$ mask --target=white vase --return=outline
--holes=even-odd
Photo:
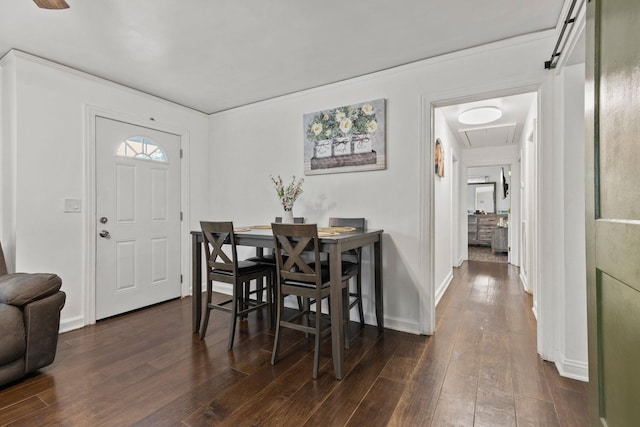
[[[294,219],[292,210],[285,210],[282,219],[282,223],[287,224],[292,224],[294,223]]]

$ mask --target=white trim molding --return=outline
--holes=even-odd
[[[453,278],[453,270],[450,270],[448,274],[442,282],[437,287],[435,294],[435,305],[437,306],[446,291],[451,283]]]
[[[556,368],[561,376],[585,382],[588,382],[589,378],[588,373],[588,362],[569,359],[563,355],[559,355],[558,359],[555,363]]]
[[[84,190],[87,207],[85,211],[86,254],[85,279],[85,324],[92,324],[96,322],[96,252],[96,196],[95,192],[96,178],[96,134],[95,123],[97,117],[102,117],[177,135],[180,139],[180,144],[183,155],[180,171],[181,177],[181,210],[183,214],[183,219],[181,223],[181,272],[182,276],[181,293],[183,297],[191,294],[191,260],[190,256],[191,240],[189,221],[190,215],[190,206],[189,202],[190,188],[189,172],[190,135],[190,131],[149,119],[114,111],[91,105],[84,104],[86,141],[85,172],[85,186]]]

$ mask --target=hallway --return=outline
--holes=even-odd
[[[518,278],[518,268],[506,264],[483,262],[466,262],[459,268],[455,269],[452,283],[437,307],[437,330],[427,350],[430,359],[440,360],[448,357],[448,363],[432,425],[489,426],[535,425],[540,426],[588,426],[588,388],[586,383],[560,377],[554,365],[541,360],[536,353],[536,323],[531,309],[532,297],[524,292]]]

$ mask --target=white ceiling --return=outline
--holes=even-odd
[[[206,113],[212,113],[463,49],[520,35],[556,28],[567,0],[447,0],[333,0],[315,1],[293,0],[134,0],[66,0],[72,8],[59,11],[38,9],[32,0],[3,0],[0,4],[0,57],[12,49],[18,49],[172,101]]]
[[[518,143],[529,111],[536,101],[536,93],[524,93],[515,95],[458,104],[439,108],[444,117],[447,124],[458,140],[462,147],[469,148],[480,148]],[[458,117],[462,112],[481,106],[491,106],[500,108],[503,114],[498,120],[484,125],[468,125],[458,122]]]

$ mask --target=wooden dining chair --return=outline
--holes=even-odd
[[[362,298],[362,269],[361,265],[362,261],[362,248],[358,248],[346,252],[342,254],[342,268],[343,274],[348,274],[355,277],[355,290],[349,290],[349,311],[357,305],[361,326],[364,327],[364,318]],[[366,218],[341,218],[331,217],[329,220],[329,227],[353,227],[358,230],[364,230],[366,225]]]
[[[328,268],[323,268],[320,257],[318,232],[316,224],[279,224],[273,223],[272,228],[274,237],[277,278],[276,287],[276,331],[271,363],[276,364],[279,358],[279,352],[281,333],[283,327],[302,331],[306,334],[313,334],[315,339],[313,374],[314,379],[318,377],[320,340],[323,335],[330,333],[331,329],[330,325],[322,327],[321,320],[328,316],[323,316],[320,308],[322,299],[329,297],[330,293],[330,274]],[[292,295],[304,298],[303,310],[298,310],[288,318],[284,320],[284,300],[287,295]],[[341,287],[346,301],[347,287],[350,275],[343,275],[341,279]],[[345,305],[340,327],[344,327],[344,316],[347,310]],[[309,309],[314,303],[316,307],[315,313]]]
[[[234,341],[237,318],[246,316],[250,312],[266,307],[270,322],[272,321],[273,307],[272,288],[273,266],[247,261],[238,261],[234,231],[232,222],[207,222],[202,221],[201,226],[205,242],[207,266],[207,295],[205,316],[202,322],[200,340],[205,338],[211,310],[216,309],[231,313],[228,343],[228,350],[232,349]],[[218,303],[212,303],[212,281],[227,283],[232,285],[232,297]],[[262,301],[263,281],[266,281],[266,301]],[[250,282],[256,279],[256,287],[253,292],[250,288]],[[252,299],[253,294],[256,298]]]
[[[272,250],[267,249],[267,252],[265,252],[265,248],[260,247],[256,247],[256,255],[252,257],[246,259],[246,261],[269,265],[273,267],[273,275],[272,280],[274,284],[276,279],[275,272],[275,265],[276,263],[274,254]],[[294,217],[294,223],[301,224],[305,222],[304,217]],[[275,223],[282,223],[282,217],[275,217]],[[302,301],[298,298],[298,303],[301,308],[302,306]],[[261,299],[261,294],[258,294],[258,299]]]
[[[273,251],[270,251],[267,253],[264,252],[264,248],[259,248],[259,246],[256,250],[256,255],[253,257],[247,259],[247,260],[255,262],[269,264],[275,266],[276,263]],[[305,221],[305,217],[294,217],[294,224],[303,224]],[[275,223],[282,223],[282,217],[275,217]]]

